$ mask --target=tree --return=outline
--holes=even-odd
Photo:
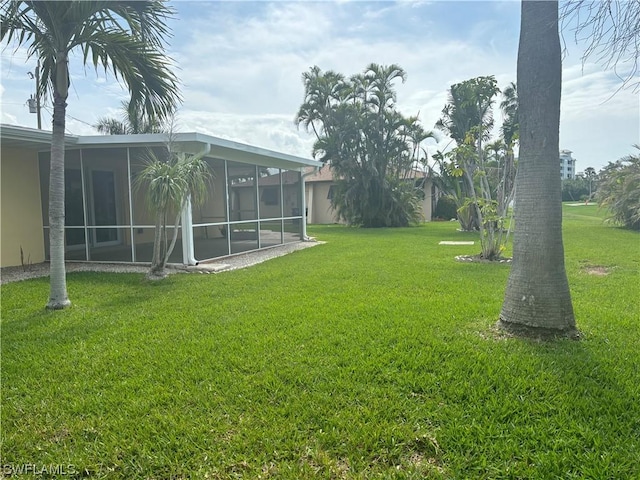
[[[640,43],[637,38],[640,31],[640,2],[636,0],[573,0],[563,3],[562,20],[563,27],[572,26],[576,42],[587,38],[588,44],[582,56],[583,63],[593,57],[608,69],[613,69],[617,76],[622,79],[622,87],[630,85],[637,91],[640,86],[638,75]]]
[[[587,179],[589,187],[589,195],[587,201],[587,202],[592,199],[593,193],[593,181],[597,178],[597,174],[595,169],[592,167],[587,167],[584,172],[584,177]]]
[[[155,229],[153,253],[151,265],[147,278],[154,280],[161,279],[166,276],[166,266],[176,243],[182,210],[191,202],[194,206],[204,204],[211,183],[212,173],[209,165],[202,156],[174,152],[170,141],[165,155],[156,155],[153,151],[149,152],[146,166],[140,173],[136,179],[136,187],[145,189],[148,208],[155,216]],[[169,220],[172,216],[176,216],[173,222],[173,234],[170,243],[168,234]]]
[[[108,135],[129,134],[161,133],[167,130],[159,119],[147,117],[144,111],[129,101],[123,101],[121,104],[123,115],[121,120],[108,117],[101,117],[93,127],[97,129],[99,133]]]
[[[455,180],[453,196],[458,206],[458,219],[463,230],[472,230],[481,227],[481,214],[477,200],[475,184],[477,180],[478,165],[484,160],[477,155],[482,152],[483,141],[488,140],[493,123],[492,107],[495,95],[499,92],[494,76],[471,79],[451,86],[449,90],[448,101],[442,111],[442,116],[435,126],[449,135],[456,142],[457,148],[445,155],[449,161],[449,166],[440,169],[441,173],[464,180],[461,185]]]
[[[9,1],[2,4],[0,21],[1,25],[0,41],[14,42],[16,47],[27,46],[28,57],[34,56],[39,59],[42,73],[38,91],[40,97],[50,93],[53,98],[53,116],[49,200],[50,262],[50,293],[47,309],[61,309],[70,305],[66,285],[64,242],[64,148],[65,123],[67,100],[70,83],[69,62],[72,53],[79,50],[84,63],[91,62],[97,70],[99,65],[125,83],[131,94],[131,104],[153,118],[161,118],[174,109],[179,97],[177,80],[170,69],[169,60],[163,53],[163,38],[169,34],[167,20],[173,12],[160,1]]]
[[[416,169],[426,153],[420,144],[434,135],[421,127],[417,117],[405,117],[395,109],[396,96],[394,80],[404,81],[407,73],[397,65],[383,66],[371,63],[363,73],[347,79],[342,75],[331,71],[323,73],[317,66],[304,73],[305,98],[296,116],[295,123],[314,133],[317,139],[312,154],[330,165],[336,178],[336,186],[332,200],[332,205],[338,216],[349,224],[367,227],[387,227],[406,226],[418,220],[420,215],[419,204],[421,190],[416,185]]]
[[[561,183],[562,185],[562,201],[584,201],[589,199],[589,181],[583,176],[579,174],[573,178],[563,179]]]
[[[614,221],[634,230],[640,230],[640,149],[640,145],[634,145],[639,152],[634,155],[629,155],[607,165],[599,174],[599,184],[597,194],[599,205],[608,209],[611,214],[609,220]]]
[[[519,136],[519,124],[518,105],[517,88],[516,83],[512,82],[502,91],[502,102],[499,104],[504,116],[502,127],[501,126],[503,140],[508,149],[512,149]]]
[[[518,101],[520,130],[519,164],[516,179],[515,214],[515,227],[513,247],[513,260],[508,280],[499,323],[506,330],[521,333],[549,333],[574,336],[576,332],[575,320],[564,262],[564,249],[562,239],[562,212],[560,178],[558,171],[561,82],[561,51],[558,30],[558,1],[523,1],[521,8],[521,26],[517,66]]]
[[[492,108],[495,96],[499,93],[496,80],[493,76],[475,78],[450,86],[449,99],[443,110],[441,119],[437,122],[436,127],[446,132],[456,141],[457,147],[447,155],[449,162],[448,168],[441,168],[441,172],[451,176],[461,176],[466,180],[462,187],[455,181],[454,197],[458,203],[458,218],[463,229],[476,227],[480,230],[481,258],[489,260],[499,260],[506,239],[505,230],[507,214],[513,188],[513,154],[507,151],[504,141],[487,144],[491,137],[491,130],[493,126],[493,115]],[[515,123],[508,129],[510,148],[515,140]],[[509,112],[506,120],[514,122],[509,115],[516,115],[516,110],[505,107]],[[510,94],[515,98],[515,90]]]

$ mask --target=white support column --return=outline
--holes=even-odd
[[[307,235],[306,226],[307,221],[306,216],[305,182],[305,178],[314,174],[318,171],[318,167],[314,167],[310,172],[304,173],[304,167],[301,171],[301,184],[302,206],[302,240],[306,241],[310,239]],[[312,207],[312,190],[310,193],[310,204]]]
[[[254,174],[255,182],[254,180],[255,185],[254,194],[255,198],[256,212],[256,233],[258,245],[258,249],[263,248],[261,247],[260,222],[261,215],[260,212],[260,195],[258,182],[259,180],[259,170],[257,164],[254,167],[255,172]]]
[[[83,157],[81,148],[79,152],[80,160],[81,181],[82,187],[83,215],[84,230],[85,242],[85,257],[86,261],[90,261],[89,237],[88,226],[87,196],[86,192],[85,183],[85,175]]]
[[[312,222],[313,220],[313,203],[314,191],[313,184],[311,188],[310,186],[309,194],[308,203],[305,210],[305,226],[307,222]],[[307,217],[306,213],[308,209],[309,214]],[[305,193],[306,191],[306,181],[305,183]]]
[[[182,239],[183,261],[184,265],[197,265],[197,261],[194,256],[194,245],[191,201],[191,197],[189,196],[182,211],[181,225],[182,233]]]
[[[224,174],[225,196],[226,220],[227,221],[226,228],[227,233],[226,237],[227,243],[227,255],[231,254],[231,230],[232,228],[230,223],[231,221],[230,217],[231,207],[230,209],[231,193],[229,188],[228,165],[228,161],[224,159]]]
[[[194,255],[194,241],[193,228],[192,211],[191,196],[189,195],[186,200],[184,207],[181,213],[182,244],[183,254],[183,264],[188,265],[197,265],[198,263]],[[207,143],[201,152],[196,155],[203,158],[211,151],[211,145]]]
[[[129,211],[130,236],[132,261],[132,262],[136,262],[134,227],[133,212],[132,193],[131,170],[130,153],[130,149],[131,148],[127,147],[127,161],[128,183],[128,189]]]

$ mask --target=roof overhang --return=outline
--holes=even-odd
[[[35,150],[44,150],[50,148],[52,137],[52,132],[24,127],[4,124],[0,124],[0,143],[2,147],[15,148],[23,148]],[[79,137],[71,135],[65,135],[65,147],[71,147],[76,145]]]
[[[255,164],[260,166],[285,169],[298,169],[309,166],[318,167],[323,164],[317,161],[228,140],[200,133],[178,133],[170,135],[162,133],[156,134],[118,135],[77,136],[65,135],[65,144],[67,148],[84,148],[147,147],[166,146],[170,141],[177,150],[193,154],[204,153],[206,157],[215,158],[248,164]],[[51,132],[3,124],[0,128],[0,138],[3,146],[44,150],[50,147],[52,136]]]

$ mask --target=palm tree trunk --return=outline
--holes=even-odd
[[[63,309],[71,304],[67,293],[65,263],[65,237],[64,233],[65,219],[65,196],[64,163],[65,150],[64,143],[66,107],[65,98],[55,91],[54,96],[54,107],[50,165],[49,200],[49,229],[50,251],[50,291],[49,300],[46,306],[49,309]]]
[[[163,269],[168,264],[169,258],[173,251],[175,247],[177,240],[182,212],[186,203],[186,200],[182,205],[177,214],[174,222],[174,226],[172,238],[171,242],[168,247],[163,260]]]
[[[162,211],[158,211],[156,215],[156,221],[154,237],[153,253],[150,270],[147,277],[151,279],[164,278],[164,268],[162,264],[163,254],[162,247],[164,223],[163,222],[164,216]]]
[[[502,326],[513,331],[526,333],[548,331],[575,334],[575,322],[564,262],[562,226],[561,182],[559,170],[559,129],[561,86],[561,51],[558,32],[558,1],[523,1],[517,75],[518,81],[520,128],[520,155],[516,183],[515,223],[513,259],[500,318]]]

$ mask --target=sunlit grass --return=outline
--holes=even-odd
[[[479,253],[479,246],[440,246],[438,241],[477,239],[476,235],[457,232],[455,223],[433,223],[417,228],[391,230],[353,229],[338,226],[310,227],[311,234],[328,243],[242,270],[215,275],[175,275],[158,284],[146,282],[141,275],[76,273],[68,276],[73,308],[58,313],[44,310],[48,285],[45,279],[2,285],[2,464],[70,464],[92,478],[492,478],[635,478],[640,476],[640,342],[639,302],[640,238],[638,234],[603,224],[597,207],[565,207],[566,265],[582,340],[544,344],[500,337],[492,329],[500,309],[509,265],[457,264],[454,255]],[[607,275],[590,275],[588,267],[606,267]]]

